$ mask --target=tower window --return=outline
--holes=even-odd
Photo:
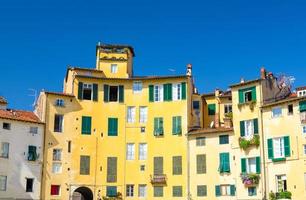
[[[110,90],[109,93],[109,101],[113,102],[117,102],[118,100],[118,86],[110,86],[109,89]]]
[[[117,64],[111,64],[111,73],[117,73],[118,69],[118,68]]]

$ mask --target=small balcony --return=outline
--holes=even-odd
[[[150,176],[151,180],[151,184],[166,184],[167,180],[167,176],[164,174],[160,174],[162,175],[152,175]]]

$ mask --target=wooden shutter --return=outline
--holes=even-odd
[[[154,175],[162,175],[163,173],[163,157],[154,157]]]
[[[208,104],[208,115],[215,115],[216,111],[216,104]]]
[[[261,173],[261,168],[260,157],[256,157],[256,173],[259,174]]]
[[[79,82],[78,85],[78,99],[82,100],[83,94],[82,95],[83,91],[83,82]]]
[[[246,173],[246,159],[245,158],[241,158],[241,171],[242,173]]]
[[[252,101],[256,101],[256,87],[252,87],[251,89],[252,91],[251,96],[252,94]]]
[[[108,157],[107,160],[107,182],[111,183],[116,182],[117,182],[117,157]]]
[[[299,103],[299,108],[300,112],[302,112],[306,111],[306,101],[302,101],[300,102]]]
[[[118,119],[116,118],[108,118],[108,136],[117,136],[118,134]]]
[[[267,141],[268,145],[268,157],[269,159],[273,159],[274,157],[273,144],[273,140],[272,139],[268,139]]]
[[[155,136],[158,135],[158,125],[159,121],[158,118],[154,118],[154,134]]]
[[[186,100],[186,92],[187,94],[186,89],[186,82],[183,82],[181,86],[182,86],[182,100]]]
[[[196,159],[197,163],[196,162],[197,166],[197,174],[202,174],[206,173],[206,155],[204,154],[199,154],[201,155],[197,155]]]
[[[225,153],[223,154],[224,156],[224,163],[225,169],[224,167],[224,172],[230,172],[230,158],[229,153]]]
[[[153,85],[149,85],[149,102],[154,102],[154,86]]]
[[[244,93],[243,95],[244,91],[243,90],[239,90],[238,94],[239,92],[239,103],[244,103]]]
[[[90,135],[91,133],[91,117],[83,116],[82,117],[82,134],[86,134]]]
[[[215,194],[217,197],[221,196],[221,190],[220,185],[216,185],[215,188]]]
[[[254,134],[258,134],[259,133],[258,129],[259,131],[258,126],[258,119],[257,118],[253,120],[254,128]]]
[[[109,85],[104,84],[104,102],[109,102]]]
[[[164,99],[162,100],[167,101],[168,101],[168,84],[164,84],[163,87],[163,97]]]
[[[172,159],[173,163],[172,161],[173,169],[173,175],[181,175],[182,173],[182,156],[174,156]]]
[[[240,136],[243,137],[245,136],[245,121],[240,121]]]
[[[182,134],[182,129],[181,120],[181,116],[178,116],[177,119],[177,134]]]
[[[98,84],[93,84],[93,101],[98,101]]]
[[[285,157],[290,157],[291,152],[290,147],[290,140],[289,136],[285,136],[284,139],[284,143]]]
[[[182,186],[173,186],[172,188],[173,192],[172,196],[175,197],[182,197]]]
[[[236,189],[235,185],[230,185],[230,194],[231,196],[235,196]]]
[[[171,83],[166,86],[168,87],[167,91],[168,95],[167,93],[168,101],[172,101],[172,84]]]
[[[124,86],[123,85],[119,85],[119,102],[122,103],[124,102]]]
[[[173,117],[172,120],[172,131],[173,135],[176,135],[177,133],[177,117]]]

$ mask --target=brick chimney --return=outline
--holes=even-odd
[[[266,71],[264,67],[262,67],[260,71],[260,75],[261,79],[266,79]]]

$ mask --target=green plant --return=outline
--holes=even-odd
[[[272,190],[269,194],[269,200],[276,200],[276,196],[274,192],[273,194]]]
[[[103,200],[123,200],[122,195],[119,191],[115,197],[102,197]]]
[[[233,113],[231,112],[227,113],[226,112],[225,117],[232,119],[233,117]]]
[[[291,199],[292,195],[292,193],[288,191],[284,191],[284,192],[277,193],[276,195],[277,199]]]
[[[245,150],[251,146],[251,145],[255,145],[257,148],[260,144],[260,142],[259,135],[254,135],[251,139],[247,139],[243,137],[240,137],[239,140],[239,144],[240,148],[244,149]]]

